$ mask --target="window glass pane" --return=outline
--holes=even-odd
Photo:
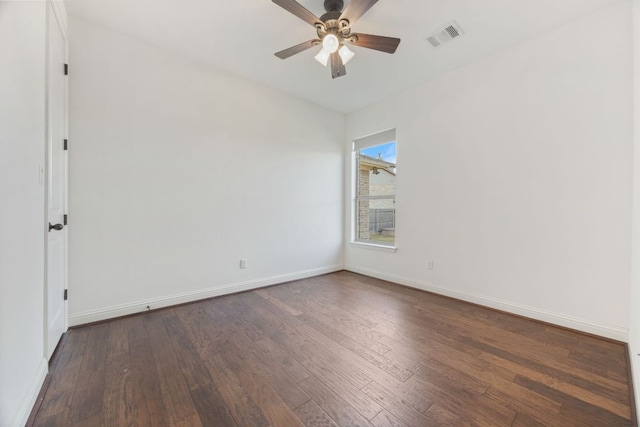
[[[357,201],[357,236],[356,241],[392,246],[395,242],[395,208],[381,208],[373,207],[379,202],[393,206],[393,199],[384,199],[375,201],[363,200]]]
[[[368,196],[395,196],[396,158],[396,142],[389,143],[360,150],[358,151],[358,163],[359,167],[357,197]]]
[[[396,167],[396,141],[357,150],[356,205],[356,241],[393,246],[395,242],[395,189]]]

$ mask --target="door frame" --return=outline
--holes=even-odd
[[[50,115],[49,106],[49,48],[51,32],[50,24],[55,23],[58,27],[63,39],[64,61],[68,65],[68,34],[67,13],[63,1],[59,0],[47,0],[46,15],[46,83],[45,100],[45,136],[44,147],[45,151],[44,174],[44,189],[45,205],[43,230],[44,234],[44,274],[43,325],[44,329],[43,338],[43,352],[46,360],[51,359],[48,353],[49,345],[49,323],[48,302],[49,294],[48,290],[49,234],[49,164],[50,156],[48,139],[49,135],[49,119]],[[64,212],[68,214],[68,167],[69,161],[68,150],[64,151]],[[64,117],[62,125],[65,137],[68,141],[68,115],[68,78],[64,78]],[[68,290],[68,224],[63,229],[65,242],[64,265],[64,289]],[[68,330],[68,300],[64,300],[64,331]]]

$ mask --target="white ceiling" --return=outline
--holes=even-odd
[[[329,68],[323,67],[312,58],[319,48],[314,48],[285,60],[277,59],[273,53],[316,37],[314,28],[268,0],[66,0],[69,14],[141,39],[193,59],[264,84],[342,113],[351,112],[474,60],[513,45],[620,0],[381,0],[353,26],[354,32],[400,37],[402,41],[395,55],[354,47],[355,57],[347,66],[347,75],[333,80]],[[463,28],[464,36],[436,49],[427,42],[425,37],[454,20]],[[305,7],[318,16],[324,13],[323,0],[299,0]]]

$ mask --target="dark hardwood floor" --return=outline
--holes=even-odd
[[[623,426],[632,424],[626,350],[624,345],[347,272],[338,273],[120,319],[67,331],[52,362],[50,383],[33,424],[37,426],[344,426],[416,426],[447,425],[524,426]]]

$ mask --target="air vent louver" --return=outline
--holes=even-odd
[[[438,47],[459,37],[464,34],[462,30],[459,25],[455,22],[454,22],[437,31],[431,35],[427,37],[427,41],[434,47]]]

